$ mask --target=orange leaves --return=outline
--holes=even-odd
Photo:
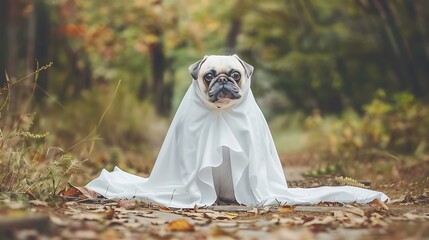
[[[62,190],[63,191],[60,191],[59,195],[65,197],[73,197],[80,198],[80,197],[82,194],[78,189],[74,187],[70,187],[70,188]]]
[[[61,191],[60,191],[59,195],[67,199],[68,198],[90,199],[94,199],[102,197],[101,195],[91,190],[84,187],[76,187],[72,185],[69,182],[69,188],[64,189]]]
[[[291,213],[293,211],[294,207],[292,206],[286,205],[285,205],[281,206],[281,207],[277,209],[277,212],[280,214],[284,214]]]
[[[379,199],[375,198],[377,199],[375,199],[369,203],[369,207],[370,206],[378,211],[384,210],[388,211],[389,209],[386,204]]]
[[[62,26],[60,29],[61,32],[70,37],[81,37],[87,30],[87,26],[83,24],[76,24],[70,23],[72,24],[67,24]]]
[[[180,231],[191,232],[195,231],[195,229],[193,225],[189,223],[186,219],[177,219],[172,221],[166,226],[166,230],[171,231]]]

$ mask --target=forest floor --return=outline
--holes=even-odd
[[[367,205],[328,203],[323,203],[316,206],[283,206],[256,208],[234,205],[224,205],[191,209],[171,209],[134,200],[113,200],[94,199],[78,191],[78,199],[48,203],[37,200],[20,199],[19,195],[0,198],[0,239],[429,239],[429,197],[428,186],[416,186],[410,183],[392,182],[388,184],[380,184],[370,188],[386,192],[393,202],[387,205],[377,200]],[[333,185],[334,177],[329,175],[310,178],[303,178],[303,173],[309,169],[309,164],[297,165],[293,164],[284,167],[290,187],[314,187],[324,185]],[[423,190],[413,195],[410,190],[413,186]]]

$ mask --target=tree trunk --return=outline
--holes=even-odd
[[[35,49],[35,36],[36,30],[35,32],[36,20],[34,8],[29,14],[27,18],[27,44],[26,51],[27,49],[26,58],[26,76],[34,71],[35,61],[35,55],[34,57]]]
[[[424,35],[428,33],[425,29],[429,29],[428,23],[424,20],[425,14],[425,4],[421,1],[408,0],[405,2],[409,20],[410,18],[409,22],[416,24],[413,35],[408,37],[415,41],[408,45],[412,48],[410,50],[412,54],[415,66],[422,88],[423,96],[427,98],[426,94],[429,89],[429,84],[425,76],[429,76],[429,51],[422,51],[422,49],[427,49],[427,46],[429,46],[429,37]]]
[[[26,44],[25,67],[25,71],[26,75],[30,74],[30,73],[34,72],[35,61],[34,57],[35,49],[35,26],[36,20],[34,8],[34,4],[30,3],[30,5],[25,7],[32,10],[28,12],[26,16],[27,20],[26,29]],[[30,77],[19,83],[19,87],[18,96],[20,108],[19,111],[21,113],[25,113],[29,111],[33,101],[31,96],[33,88],[34,80],[33,82],[33,77]],[[19,60],[22,61],[22,59]]]
[[[238,0],[234,5],[230,14],[230,23],[229,30],[226,37],[226,41],[227,53],[230,54],[235,54],[236,52],[237,39],[241,31],[242,25],[242,20],[248,9],[248,8],[247,4],[245,0]]]
[[[50,14],[48,6],[41,0],[35,2],[36,25],[35,50],[35,57],[39,64],[40,65],[44,65],[50,63],[49,54],[49,50],[51,35],[51,27]],[[38,86],[41,88],[46,90],[48,85],[48,71],[43,71],[39,73]],[[38,102],[42,100],[45,95],[40,89],[36,93],[36,99]]]
[[[422,96],[421,86],[415,70],[411,54],[407,49],[403,36],[398,26],[394,15],[390,8],[389,3],[385,0],[372,0],[373,5],[375,6],[379,13],[381,19],[385,22],[386,26],[386,32],[388,35],[391,34],[390,39],[392,50],[397,52],[396,58],[399,63],[399,67],[403,68],[403,77],[402,81],[411,83],[411,90],[415,96],[419,97]]]
[[[7,37],[7,41],[6,45],[8,49],[7,53],[7,70],[9,77],[17,77],[18,69],[17,70],[18,62],[18,27],[19,29],[18,23],[19,15],[18,17],[19,7],[19,1],[15,0],[8,0],[7,23],[7,31],[6,35]]]
[[[3,87],[6,82],[5,74],[7,58],[7,37],[6,39],[7,33],[7,28],[8,10],[7,12],[8,6],[8,0],[0,0],[0,88]]]
[[[164,113],[163,108],[164,104],[163,97],[164,70],[165,60],[162,43],[158,41],[158,42],[154,43],[150,45],[151,71],[152,69],[152,90],[154,103],[157,113],[163,115]],[[161,34],[157,35],[160,37]]]
[[[18,61],[19,57],[18,46],[18,28],[19,14],[18,16],[19,8],[19,1],[15,0],[8,0],[7,21],[7,29],[6,34],[7,38],[6,42],[7,50],[6,71],[9,77],[12,82],[16,79],[18,72]],[[9,116],[13,119],[18,115],[19,111],[18,106],[19,108],[19,84],[11,86],[9,90],[10,94]]]
[[[241,30],[241,28],[242,22],[240,17],[238,16],[239,17],[234,17],[231,19],[230,26],[227,36],[226,40],[227,52],[229,54],[233,54],[236,52],[236,48],[237,38]]]

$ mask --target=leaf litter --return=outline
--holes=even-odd
[[[257,208],[230,205],[213,208],[173,209],[142,201],[130,200],[108,200],[71,185],[69,189],[63,191],[63,196],[66,202],[59,208],[50,207],[48,203],[37,200],[32,200],[27,203],[5,201],[0,202],[7,208],[1,208],[0,213],[3,218],[0,222],[0,233],[7,230],[2,229],[4,219],[10,220],[15,215],[25,219],[35,213],[48,215],[52,226],[48,232],[62,238],[92,239],[109,238],[133,239],[137,237],[147,239],[169,238],[206,239],[254,239],[263,238],[282,239],[286,235],[295,236],[299,239],[311,239],[319,233],[332,233],[339,229],[359,229],[370,230],[388,229],[393,224],[421,223],[425,226],[429,226],[429,210],[423,207],[418,211],[394,205],[387,205],[379,200],[375,200],[365,206],[352,204],[344,205],[333,203],[322,203],[316,206],[290,206],[286,205]],[[35,231],[23,230],[13,232],[14,236],[33,236]],[[256,232],[262,237],[249,237]]]
[[[284,206],[273,208],[271,213],[263,209],[258,210],[258,214],[255,215],[255,211],[241,212],[226,212],[203,209],[180,209],[167,211],[163,208],[135,207],[141,205],[136,200],[133,208],[124,208],[124,206],[132,206],[131,202],[125,203],[119,201],[110,205],[82,203],[76,204],[67,204],[63,210],[62,215],[50,216],[50,220],[60,231],[60,235],[66,238],[72,236],[82,239],[95,239],[100,237],[102,233],[101,229],[116,231],[116,235],[122,237],[122,231],[131,232],[133,236],[144,234],[143,230],[156,238],[180,233],[189,234],[198,232],[204,235],[214,237],[224,236],[234,239],[240,235],[240,231],[263,231],[270,236],[281,236],[287,232],[284,228],[296,227],[303,230],[297,235],[307,237],[320,232],[327,232],[340,228],[358,229],[387,228],[392,221],[429,221],[429,216],[409,212],[399,215],[393,214],[381,206],[371,204],[369,209],[364,210],[357,206],[347,205],[338,210],[320,213],[297,211],[292,207]],[[36,204],[34,209],[47,208],[47,206]],[[100,225],[105,227],[94,227]]]

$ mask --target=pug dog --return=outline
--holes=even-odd
[[[227,108],[233,106],[243,95],[243,90],[253,73],[253,66],[240,59],[236,54],[229,56],[206,56],[189,67],[189,71],[193,79],[198,82],[200,89],[204,91],[206,99],[215,105],[219,108]]]
[[[219,109],[226,110],[238,103],[243,96],[245,89],[249,87],[248,84],[253,73],[254,68],[236,55],[228,56],[206,56],[189,67],[189,71],[194,81],[197,81],[200,89],[204,94],[205,101],[213,104]],[[214,185],[217,196],[217,204],[233,204],[237,203],[235,198],[229,148],[222,147],[222,163],[219,167],[212,168],[212,172]]]
[[[262,112],[256,102],[250,87],[253,67],[240,59],[237,55],[231,56],[207,56],[188,67],[193,80],[175,114],[150,176],[145,178],[127,173],[116,167],[112,173],[104,169],[99,176],[88,184],[88,188],[109,198],[120,198],[139,199],[175,208],[193,208],[197,206],[203,207],[218,203],[237,203],[252,206],[264,206],[284,204],[290,205],[301,204],[316,204],[323,202],[368,203],[376,198],[384,201],[389,200],[387,196],[380,192],[348,186],[338,187],[304,188],[288,188],[285,176],[268,125]]]

